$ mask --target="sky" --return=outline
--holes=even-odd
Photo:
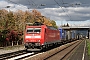
[[[90,27],[90,0],[0,0],[0,9],[4,9],[14,11],[20,10],[18,9],[25,11],[27,10],[32,11],[32,9],[36,9],[40,12],[41,12],[42,15],[46,17],[51,19],[52,20],[56,21],[56,23],[58,26],[69,23],[71,27],[72,26],[86,26]],[[10,6],[10,8],[7,8],[5,7]]]

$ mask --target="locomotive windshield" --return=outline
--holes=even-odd
[[[40,33],[41,32],[41,28],[28,28],[27,31],[27,33],[31,33],[35,32],[36,33]]]

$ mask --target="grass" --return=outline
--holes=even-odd
[[[90,43],[87,39],[87,46],[89,58],[90,58]]]

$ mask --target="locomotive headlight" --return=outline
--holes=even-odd
[[[29,40],[26,40],[26,42],[29,42]]]
[[[43,43],[42,45],[44,45]]]
[[[37,41],[40,42],[40,40]]]

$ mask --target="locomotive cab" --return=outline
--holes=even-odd
[[[24,43],[25,41],[25,48],[28,49],[41,49],[41,45],[43,45],[44,39],[43,41],[44,37],[44,32],[46,30],[42,28],[45,28],[43,25],[41,26],[28,26],[26,27],[25,36]]]
[[[25,38],[24,39],[25,44],[25,48],[30,51],[35,51],[39,50],[40,51],[44,49],[44,48],[48,48],[48,47],[53,45],[56,44],[60,43],[60,37],[59,30],[50,26],[48,26],[40,24],[41,25],[37,24],[34,24],[34,26],[26,26],[25,36],[24,34]]]

